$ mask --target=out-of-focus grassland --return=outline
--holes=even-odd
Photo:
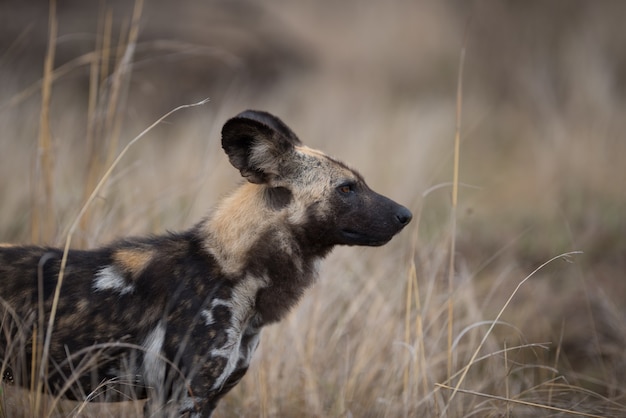
[[[246,108],[265,109],[280,116],[306,144],[334,155],[360,170],[373,188],[410,207],[416,216],[409,228],[384,248],[338,248],[323,265],[319,282],[285,321],[264,331],[262,342],[247,376],[221,403],[215,416],[334,416],[567,416],[574,412],[603,416],[626,416],[626,321],[626,136],[626,52],[625,5],[618,2],[554,1],[411,2],[405,1],[286,2],[164,2],[145,2],[137,42],[128,39],[132,7],[122,1],[92,7],[80,2],[60,2],[57,9],[58,31],[50,102],[42,107],[41,86],[48,35],[48,9],[33,1],[2,3],[0,12],[0,242],[63,244],[69,226],[105,168],[126,143],[170,108],[209,97],[209,104],[178,112],[132,147],[86,214],[73,240],[75,246],[92,247],[122,235],[153,233],[190,227],[241,181],[220,149],[219,131],[224,120]],[[454,235],[450,226],[457,78],[462,47],[466,50],[463,80],[459,197]],[[532,275],[506,303],[520,282],[550,258],[575,250],[584,253],[557,259]],[[451,295],[448,287],[451,240],[456,243]],[[43,108],[49,112],[49,128],[41,134]],[[125,52],[131,66],[120,72]],[[50,149],[40,147],[42,137],[50,141]],[[453,341],[447,341],[451,317]],[[504,307],[497,326],[489,328]],[[445,387],[459,384],[460,393]],[[4,399],[5,408],[18,400]]]

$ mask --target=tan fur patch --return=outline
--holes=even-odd
[[[116,251],[113,255],[113,261],[123,270],[131,273],[133,277],[137,277],[151,261],[154,255],[154,251],[149,251],[138,249],[123,249]]]
[[[296,146],[295,149],[299,152],[303,154],[312,156],[318,158],[322,158],[326,157],[326,154],[321,151],[314,149],[304,145],[300,145],[302,146]]]
[[[0,248],[4,248],[15,247],[16,245],[8,243],[0,243]]]
[[[207,249],[217,260],[226,273],[231,274],[241,273],[244,268],[250,249],[262,235],[266,231],[271,227],[276,228],[286,224],[286,211],[273,211],[266,206],[263,195],[265,187],[246,183],[225,199],[215,212],[212,218],[205,222],[204,229],[208,238],[206,242]],[[289,251],[289,243],[284,243],[284,250]]]

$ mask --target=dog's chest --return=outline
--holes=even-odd
[[[174,312],[154,326],[141,343],[145,351],[143,366],[143,376],[147,386],[155,386],[165,378],[165,365],[162,360],[162,353],[175,357],[180,354],[185,359],[181,365],[189,373],[202,375],[205,380],[204,387],[210,397],[217,396],[225,388],[232,387],[245,374],[258,343],[261,326],[255,307],[256,292],[264,284],[257,279],[247,278],[234,285],[230,283],[215,289],[199,311],[192,309]]]
[[[255,316],[254,305],[249,305],[249,301],[235,297],[227,299],[213,299],[207,308],[201,311],[201,316],[206,326],[206,336],[209,342],[208,361],[216,366],[213,370],[213,376],[214,380],[210,390],[219,391],[229,380],[234,373],[240,378],[248,367],[253,354],[257,347],[260,334],[260,328],[257,324],[258,320]]]

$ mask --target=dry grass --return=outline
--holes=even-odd
[[[72,231],[76,246],[91,247],[121,235],[186,228],[201,217],[240,180],[219,148],[219,129],[223,120],[247,107],[267,109],[281,116],[307,144],[334,154],[358,168],[374,188],[411,207],[416,217],[409,228],[383,248],[339,248],[324,263],[319,282],[286,320],[265,330],[251,369],[240,385],[220,403],[216,416],[396,417],[423,416],[616,416],[625,416],[626,337],[623,276],[626,269],[626,193],[623,187],[626,123],[617,111],[626,97],[617,77],[625,56],[611,43],[626,36],[612,9],[588,6],[584,28],[570,33],[578,15],[562,3],[550,9],[568,18],[550,23],[536,19],[546,13],[533,2],[525,8],[475,6],[466,39],[463,32],[469,13],[436,2],[379,4],[374,1],[322,8],[316,2],[278,3],[267,10],[294,41],[303,40],[316,65],[307,71],[289,73],[265,88],[234,76],[182,100],[172,94],[177,84],[156,87],[171,108],[209,96],[211,103],[173,115],[130,148],[83,214],[76,230],[70,228],[91,192],[121,149],[162,114],[162,104],[152,106],[142,89],[143,69],[128,67],[133,55],[125,47],[151,43],[132,33],[131,12],[97,11],[93,25],[100,35],[90,51],[73,54],[75,67],[44,66],[41,97],[24,94],[33,85],[9,70],[0,81],[0,160],[0,241],[29,242],[34,234],[60,246]],[[137,403],[114,407],[64,403],[50,415],[135,416],[141,408]],[[33,405],[33,394],[3,385],[1,406],[6,417]],[[458,146],[455,150],[455,116],[458,58],[465,39],[467,50]],[[16,55],[28,53],[19,49],[0,56],[0,68],[10,68]],[[69,82],[81,71],[88,76],[82,92]],[[39,416],[49,401],[45,401],[19,416]],[[147,3],[141,15],[159,20]],[[535,31],[522,31],[532,21]],[[579,249],[583,254],[560,256]]]

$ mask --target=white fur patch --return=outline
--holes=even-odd
[[[219,349],[211,350],[211,356],[223,357],[227,359],[227,363],[219,377],[215,381],[212,390],[215,390],[221,388],[228,378],[233,372],[238,363],[241,341],[242,333],[234,328],[230,328],[226,330],[227,336],[227,342],[225,346]]]
[[[205,309],[201,311],[201,315],[204,320],[205,325],[208,326],[212,325],[214,323],[214,319],[212,313],[212,311],[208,309]]]
[[[120,274],[114,266],[108,266],[103,268],[96,274],[93,286],[94,291],[112,290],[116,290],[122,295],[133,292],[134,288],[133,284],[129,283],[124,276]]]
[[[243,359],[247,365],[258,344],[258,331],[252,329],[249,324],[256,295],[259,289],[267,286],[267,279],[249,276],[234,288],[232,297],[229,301],[218,299],[211,302],[211,309],[217,306],[225,306],[230,308],[232,314],[229,325],[226,330],[227,340],[224,346],[211,351],[210,355],[227,359],[227,363],[219,377],[215,380],[212,390],[221,388]],[[211,311],[206,310],[202,312],[205,321],[212,318]],[[245,334],[252,336],[243,347],[242,340]]]
[[[165,364],[162,357],[161,351],[163,347],[165,336],[165,326],[161,323],[159,323],[148,336],[147,336],[142,345],[145,351],[144,353],[143,370],[144,379],[148,386],[156,387],[160,387],[163,383],[165,376]]]
[[[227,300],[219,299],[214,299],[211,304],[212,309],[213,308],[217,306],[225,306],[230,309],[231,308],[233,307],[231,303]]]

